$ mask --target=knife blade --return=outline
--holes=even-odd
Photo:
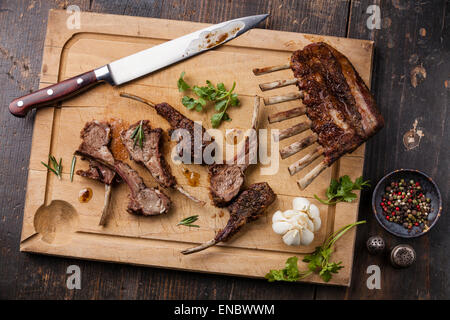
[[[106,82],[114,86],[123,84],[159,70],[168,66],[219,46],[241,35],[250,29],[255,27],[270,15],[264,14],[240,18],[216,24],[139,52],[112,62],[106,65],[68,79],[58,83],[13,100],[8,107],[13,116],[24,117],[31,109],[47,106],[63,100],[81,92],[100,82]]]

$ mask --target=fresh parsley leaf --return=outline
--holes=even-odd
[[[226,111],[229,106],[238,106],[240,103],[237,94],[233,93],[236,83],[234,82],[231,89],[227,90],[224,83],[218,83],[216,87],[210,80],[206,80],[206,86],[201,86],[195,85],[192,87],[185,82],[183,78],[186,73],[182,72],[177,84],[180,92],[191,89],[195,95],[199,98],[197,99],[185,95],[182,99],[182,104],[189,110],[195,110],[199,112],[203,111],[203,108],[206,107],[208,101],[213,102],[216,113],[211,118],[211,123],[213,128],[217,128],[222,121],[231,121],[231,119]]]
[[[227,100],[221,100],[215,103],[215,110],[218,111],[222,111],[222,110],[227,103]]]
[[[290,279],[298,279],[299,275],[298,264],[298,258],[294,256],[287,259],[285,268],[286,272],[285,272],[287,277]]]
[[[326,191],[326,195],[327,199],[322,199],[315,195],[314,196],[317,200],[324,204],[330,205],[335,204],[339,202],[351,202],[357,198],[356,194],[351,191],[356,190],[360,190],[365,187],[370,187],[369,181],[363,181],[362,177],[357,178],[354,183],[353,183],[348,175],[346,175],[339,178],[339,181],[332,179],[329,186]]]
[[[185,81],[183,78],[184,78],[185,72],[183,71],[180,76],[177,83],[178,89],[181,92],[185,91],[189,89],[190,89],[190,87]]]
[[[303,262],[308,263],[308,271],[298,271],[298,258],[294,256],[287,259],[284,269],[278,270],[271,270],[264,276],[269,282],[280,281],[286,281],[290,282],[302,279],[314,273],[318,273],[324,282],[329,282],[331,279],[333,274],[337,274],[344,266],[342,266],[342,262],[329,262],[333,251],[334,243],[344,234],[353,227],[367,222],[365,221],[359,221],[345,226],[335,232],[320,246],[315,248],[313,253],[304,256]]]
[[[222,118],[224,114],[225,113],[218,113],[214,114],[211,118],[211,123],[213,128],[217,128],[220,124],[222,120]]]
[[[280,270],[270,270],[270,272],[265,275],[265,277],[269,282],[278,281],[283,281],[292,282],[296,281],[300,279],[300,275],[297,264],[299,259],[295,256],[292,257],[288,258],[285,264],[285,268]]]

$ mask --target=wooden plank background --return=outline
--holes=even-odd
[[[65,1],[5,0],[0,3],[0,149],[0,298],[7,298],[146,299],[279,299],[378,298],[425,299],[448,298],[450,294],[448,271],[450,264],[447,254],[450,248],[449,219],[445,209],[449,204],[448,194],[449,164],[448,100],[450,76],[450,45],[449,32],[450,8],[448,0],[421,2],[412,1],[348,0],[287,1],[277,0],[218,1],[198,0],[130,1],[84,0]],[[375,54],[372,88],[380,108],[387,121],[387,127],[367,144],[364,176],[375,182],[392,169],[407,167],[422,170],[431,175],[440,186],[444,202],[444,213],[438,225],[427,235],[418,239],[405,241],[389,235],[380,228],[371,214],[370,205],[371,190],[362,193],[359,218],[368,220],[368,224],[358,230],[352,285],[350,288],[325,287],[306,284],[269,283],[258,280],[109,264],[24,254],[18,252],[34,113],[21,120],[10,116],[7,107],[11,99],[38,88],[44,36],[48,10],[52,8],[62,9],[74,4],[87,11],[194,21],[212,23],[247,15],[266,12],[272,13],[264,27],[270,29],[331,35],[375,40]],[[385,238],[389,247],[405,242],[413,245],[419,255],[415,265],[406,270],[392,269],[385,256],[370,257],[365,249],[366,238],[378,233]],[[82,274],[82,290],[67,290],[66,285],[66,268],[73,263],[81,267]],[[379,265],[382,273],[382,290],[368,290],[366,286],[366,268],[373,264]],[[419,147],[408,151],[403,144],[403,136],[415,124],[424,133]],[[369,30],[366,26],[368,5],[377,4],[381,9],[381,30]],[[413,71],[422,66],[425,71],[415,87]]]

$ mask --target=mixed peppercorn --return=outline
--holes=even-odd
[[[427,220],[428,222],[428,216],[431,211],[431,199],[426,197],[425,196],[420,183],[413,180],[407,182],[403,179],[399,180],[401,181],[393,182],[385,188],[385,192],[382,198],[381,206],[386,219],[387,220],[401,225],[405,228],[410,230],[415,226],[419,228],[423,231],[428,229]]]

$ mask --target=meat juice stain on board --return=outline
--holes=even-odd
[[[89,202],[93,195],[93,192],[91,188],[88,187],[81,190],[80,190],[79,194],[78,199],[80,203],[85,203]]]
[[[111,138],[110,149],[115,159],[123,161],[128,159],[128,153],[120,139],[120,134],[123,130],[127,130],[129,124],[121,119],[111,118],[109,122],[111,129]]]
[[[186,178],[189,186],[196,187],[199,185],[200,175],[199,173],[191,171],[185,168],[183,168],[183,174]]]

